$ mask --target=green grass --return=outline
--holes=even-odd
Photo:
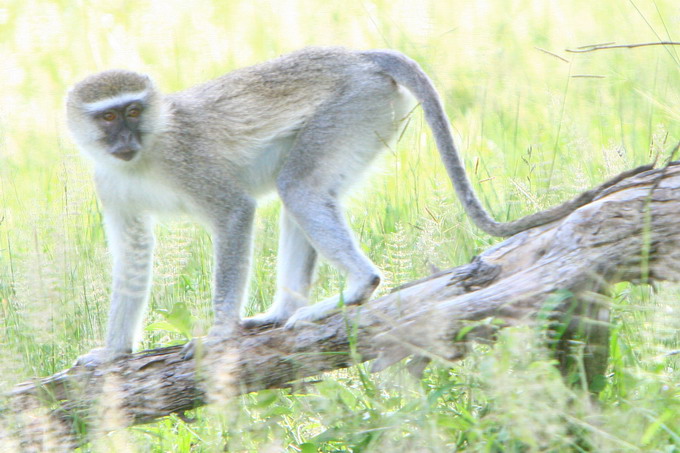
[[[344,45],[357,48],[395,47],[416,59],[431,74],[443,96],[470,174],[484,202],[498,219],[512,219],[562,201],[620,171],[664,156],[680,138],[680,49],[653,47],[574,55],[563,49],[602,42],[632,43],[674,38],[680,11],[673,0],[547,2],[542,0],[321,2],[312,0],[95,2],[91,1],[4,0],[0,5],[0,237],[0,392],[29,377],[49,375],[70,365],[76,356],[101,343],[105,329],[109,287],[109,262],[88,163],[78,153],[65,131],[63,101],[68,86],[88,73],[116,66],[149,72],[164,91],[175,91],[231,70],[309,45]],[[390,451],[680,451],[680,406],[678,358],[678,287],[662,284],[657,292],[623,283],[614,290],[610,368],[606,386],[595,406],[583,390],[565,387],[538,332],[522,327],[504,332],[495,347],[480,346],[454,367],[432,364],[421,381],[412,379],[400,364],[378,375],[368,375],[363,366],[324,375],[321,382],[290,391],[264,391],[195,411],[198,422],[189,425],[174,417],[108,435],[86,448],[101,451]],[[421,115],[417,112],[397,148],[389,150],[361,189],[361,196],[349,201],[349,218],[365,250],[386,275],[384,290],[441,268],[462,264],[495,241],[470,224],[454,196]],[[187,221],[160,226],[154,288],[146,325],[161,321],[177,304],[185,303],[194,318],[193,334],[203,334],[210,325],[210,241],[204,231]],[[260,209],[248,312],[260,312],[272,300],[279,205],[272,201]],[[321,266],[314,298],[336,293],[343,280],[334,269]],[[143,348],[184,341],[181,333],[158,328],[145,332]],[[538,49],[558,53],[566,62]]]

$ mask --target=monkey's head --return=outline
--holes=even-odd
[[[111,157],[124,162],[132,161],[148,144],[154,133],[159,130],[161,117],[160,98],[151,79],[145,75],[123,70],[110,70],[89,76],[71,88],[67,97],[67,123],[76,143],[94,159],[111,161]]]

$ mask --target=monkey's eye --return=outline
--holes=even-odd
[[[104,121],[110,122],[114,121],[117,117],[116,113],[110,111],[103,114],[102,117]]]
[[[139,117],[141,113],[141,109],[137,108],[138,107],[133,107],[127,112],[127,116],[131,118],[135,118]]]

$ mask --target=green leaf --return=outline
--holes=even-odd
[[[601,392],[606,387],[607,381],[606,377],[602,374],[598,374],[598,375],[593,376],[589,386],[589,390],[592,392]]]
[[[660,431],[665,427],[665,422],[674,416],[674,412],[672,410],[668,409],[659,417],[650,424],[646,429],[641,439],[641,445],[645,445],[649,444],[654,437]]]
[[[288,415],[292,414],[294,412],[291,408],[284,406],[275,406],[268,409],[262,413],[262,418],[267,418],[275,416]]]
[[[259,408],[263,408],[267,407],[271,405],[279,400],[279,390],[264,390],[260,391],[253,395],[254,399],[253,407]]]
[[[339,428],[335,427],[331,427],[314,437],[315,442],[343,441],[347,436],[347,432]]]
[[[145,326],[145,330],[150,332],[159,331],[167,331],[175,333],[182,334],[182,333],[176,326],[171,323],[167,321],[160,321],[149,324],[146,328]]]
[[[318,451],[318,447],[313,443],[308,442],[304,443],[299,445],[299,446],[301,453],[317,453]]]
[[[193,326],[193,319],[190,311],[185,303],[175,303],[172,308],[170,312],[167,316],[167,320],[175,325],[181,329],[189,336],[191,335],[191,329]]]

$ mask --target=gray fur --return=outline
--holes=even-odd
[[[68,102],[76,106],[84,103],[88,103],[117,96],[125,93],[142,91],[153,87],[152,83],[148,76],[130,71],[120,70],[111,70],[102,73],[91,75],[74,86],[69,95]]]
[[[286,323],[287,328],[322,318],[342,302],[355,305],[368,299],[380,282],[380,273],[359,248],[344,218],[340,200],[382,149],[397,137],[417,99],[422,105],[446,167],[463,204],[475,223],[490,234],[507,235],[562,217],[563,213],[500,225],[489,216],[473,192],[455,148],[448,121],[438,95],[428,77],[415,62],[394,51],[359,52],[338,48],[310,48],[241,70],[177,93],[161,96],[146,75],[111,70],[88,77],[70,91],[67,103],[69,124],[77,144],[94,160],[97,188],[105,209],[107,235],[114,260],[114,283],[106,353],[131,350],[148,294],[153,243],[150,219],[165,212],[189,212],[207,225],[213,235],[215,259],[214,300],[216,322],[212,335],[230,335],[239,321],[239,310],[246,293],[250,260],[252,222],[258,196],[276,190],[283,201],[282,225],[276,297],[268,312],[242,321],[245,326]],[[109,107],[120,102],[124,105],[143,91],[142,148],[129,162],[115,157],[102,143],[102,135],[85,104]],[[312,305],[306,303],[318,253],[348,275],[347,286],[340,296]]]

